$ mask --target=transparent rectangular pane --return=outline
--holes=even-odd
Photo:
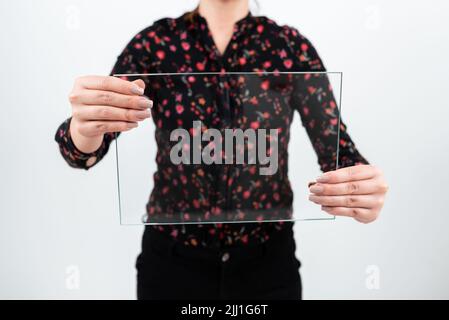
[[[281,72],[273,73],[195,73],[115,75],[130,81],[141,79],[146,83],[145,94],[154,101],[151,118],[140,123],[138,128],[120,135],[115,139],[116,167],[120,220],[121,224],[190,224],[323,220],[334,220],[308,199],[309,193],[308,186],[321,172],[338,168],[340,118],[341,73],[285,73]]]

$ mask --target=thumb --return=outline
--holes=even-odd
[[[138,79],[131,82],[134,83],[138,85],[140,87],[144,89],[145,89],[145,83],[142,79]]]

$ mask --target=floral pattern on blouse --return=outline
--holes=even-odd
[[[146,78],[147,85],[145,94],[154,100],[155,104],[151,114],[156,127],[157,158],[157,170],[154,176],[154,186],[147,205],[148,220],[162,216],[169,218],[179,214],[187,221],[192,222],[200,214],[202,222],[230,212],[238,219],[247,220],[247,214],[254,214],[255,221],[263,219],[257,212],[266,212],[281,217],[291,213],[293,195],[288,178],[287,153],[290,126],[294,110],[298,111],[318,158],[318,162],[322,171],[335,169],[336,149],[336,134],[339,125],[331,115],[336,113],[336,103],[329,83],[312,75],[304,78],[306,90],[295,91],[291,75],[279,76],[283,92],[293,100],[280,99],[275,101],[266,93],[270,86],[275,85],[271,80],[252,81],[249,76],[230,76],[213,75],[202,77],[158,77],[156,82]],[[174,19],[170,18],[162,19],[135,35],[118,58],[111,74],[150,73],[225,72],[280,72],[296,71],[303,72],[326,71],[313,45],[293,27],[279,26],[270,19],[249,14],[235,24],[233,36],[224,53],[220,54],[214,43],[205,19],[195,12]],[[168,133],[175,128],[191,128],[193,120],[201,120],[205,128],[239,128],[280,127],[278,171],[274,175],[262,176],[257,174],[257,165],[206,165],[197,164],[178,166],[168,161],[171,147]],[[151,226],[190,246],[219,247],[265,242],[277,231],[292,227],[292,222],[244,222],[246,223],[176,224]],[[86,154],[77,150],[70,138],[68,118],[58,129],[56,137],[62,155],[71,167],[88,169],[100,161],[106,154],[115,133],[106,134],[102,145],[96,152]],[[341,167],[367,163],[358,151],[347,133],[345,124],[340,122],[339,161]],[[249,105],[259,106],[256,112],[246,113],[244,108]],[[244,94],[255,83],[259,84],[257,90],[251,89],[251,97]],[[263,109],[264,102],[276,107],[269,109]]]

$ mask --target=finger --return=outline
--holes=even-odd
[[[81,120],[88,121],[94,120],[113,121],[118,121],[135,122],[144,120],[150,117],[151,113],[149,109],[139,110],[129,109],[107,106],[81,106],[73,110],[73,116]]]
[[[380,179],[370,179],[368,180],[363,180],[341,183],[332,184],[330,183],[319,183],[312,185],[309,189],[310,192],[316,195],[350,195],[352,194],[357,195],[370,194],[381,193],[385,193],[387,188],[386,184]]]
[[[360,222],[364,223],[368,223],[374,221],[378,216],[378,212],[364,208],[357,208],[335,207],[329,207],[323,206],[322,209],[325,212],[335,216],[345,216],[353,218]]]
[[[85,76],[77,79],[76,81],[76,85],[86,89],[106,91],[111,91],[128,95],[144,95],[144,89],[140,86],[134,82],[130,82],[116,77],[110,76]]]
[[[128,131],[139,126],[136,122],[112,121],[84,121],[79,124],[79,132],[84,135],[89,136],[97,136],[105,133],[116,132],[121,132]]]
[[[340,169],[334,171],[330,171],[325,173],[316,179],[317,182],[324,183],[340,183],[352,181],[370,179],[378,175],[379,175],[379,171],[376,167],[369,165],[356,165],[358,166],[353,166]]]
[[[358,195],[336,196],[324,196],[310,195],[309,200],[317,204],[325,206],[336,207],[340,207],[357,208],[355,207],[364,208],[368,208],[368,209],[383,206],[383,197],[379,197],[375,195]]]
[[[137,85],[143,89],[145,89],[146,86],[144,81],[142,79],[138,79],[131,82]]]
[[[113,106],[122,108],[141,109],[151,108],[153,106],[153,102],[151,100],[144,96],[128,95],[117,93],[111,91],[93,90],[82,90],[81,93],[77,94],[71,96],[71,102],[74,104],[97,105]]]

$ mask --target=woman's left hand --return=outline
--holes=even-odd
[[[346,216],[351,217],[360,222],[365,223],[369,223],[376,220],[383,206],[388,187],[381,170],[371,165],[358,165],[324,173],[324,174],[316,179],[316,184],[311,185],[309,189],[311,193],[309,200],[317,204],[321,205],[323,211],[336,216]]]

